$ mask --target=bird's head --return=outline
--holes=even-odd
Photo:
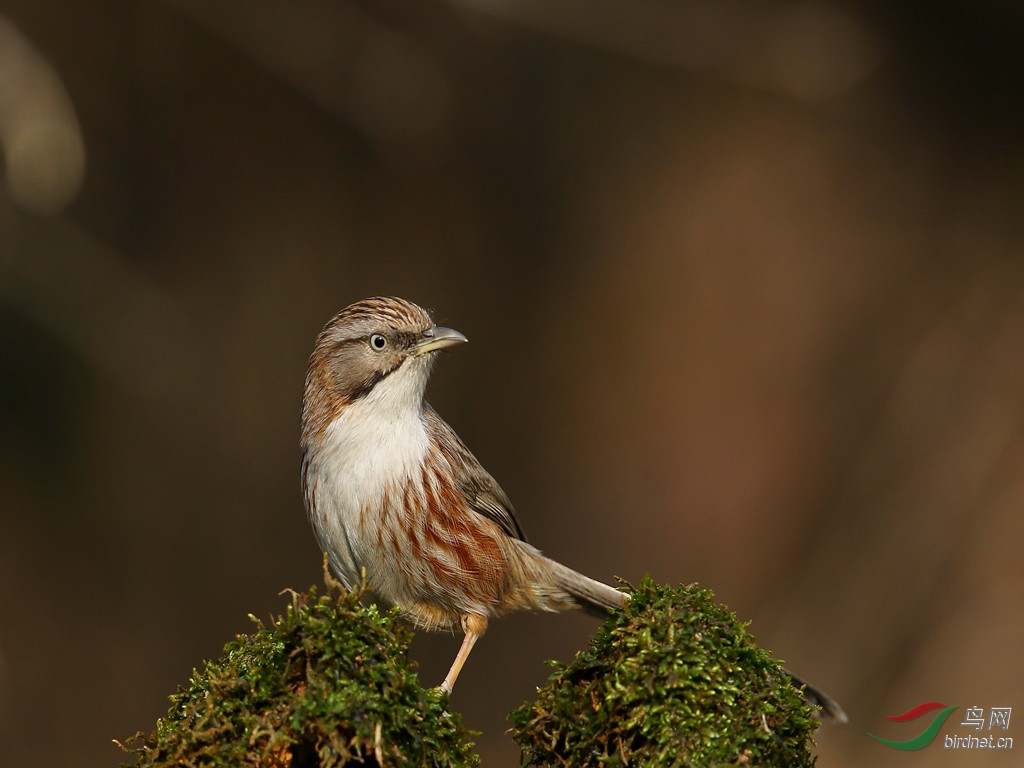
[[[303,406],[303,440],[319,434],[346,408],[364,402],[385,413],[420,407],[436,352],[467,341],[464,335],[451,329],[436,326],[428,313],[416,304],[396,297],[378,297],[354,303],[339,312],[323,329],[317,339],[310,361]]]

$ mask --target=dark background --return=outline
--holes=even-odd
[[[0,193],[0,765],[109,767],[123,758],[110,740],[152,729],[178,684],[251,622],[283,608],[280,590],[318,583],[321,563],[298,493],[298,422],[305,363],[318,329],[344,304],[374,294],[397,294],[422,304],[472,340],[439,364],[429,397],[511,495],[533,544],[594,577],[702,583],[745,619],[763,644],[846,705],[852,724],[819,730],[821,766],[1002,765],[1006,754],[889,751],[866,734],[908,739],[922,729],[883,720],[922,702],[1019,708],[1006,733],[1024,750],[1024,517],[1024,6],[1013,1],[759,3],[752,0],[166,0],[0,1],[0,138],[5,186]],[[467,665],[451,703],[475,729],[487,768],[518,765],[504,716],[546,679],[545,658],[568,660],[596,627],[587,617],[538,615],[495,621]],[[422,635],[413,646],[426,684],[441,680],[459,639]]]

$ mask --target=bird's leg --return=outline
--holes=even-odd
[[[473,633],[467,632],[464,637],[462,644],[456,657],[445,679],[440,687],[444,692],[449,694],[452,692],[455,682],[479,635]]]
[[[487,627],[487,621],[486,617],[475,615],[468,615],[463,617],[461,622],[465,635],[456,657],[446,677],[440,687],[446,693],[451,694],[457,678],[475,643],[484,633]]]

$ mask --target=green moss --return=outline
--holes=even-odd
[[[359,595],[346,593],[328,576],[327,595],[292,593],[284,615],[227,645],[220,659],[211,662],[171,699],[173,705],[148,738],[137,737],[129,745],[139,767],[176,766],[305,768],[360,764],[370,766],[477,766],[479,761],[458,716],[446,712],[447,698],[421,686],[406,652],[412,635],[393,616],[359,603]],[[815,720],[777,661],[757,646],[735,615],[715,603],[712,592],[691,586],[676,589],[655,585],[649,579],[631,590],[633,600],[599,629],[588,648],[569,665],[555,664],[556,672],[534,701],[511,714],[525,764],[540,766],[756,766],[802,768],[815,765],[811,750]]]
[[[267,627],[255,620],[259,629],[228,644],[219,660],[209,662],[171,699],[172,705],[166,717],[158,720],[155,732],[143,740],[140,734],[128,745],[139,766],[248,766],[292,768],[341,766],[349,763],[394,766],[477,766],[480,761],[472,750],[472,734],[463,727],[459,717],[446,712],[447,697],[421,687],[407,654],[411,633],[398,624],[394,615],[381,615],[374,606],[361,606],[358,595],[345,593],[329,578],[327,595],[293,593],[284,615]]]
[[[815,765],[810,749],[816,721],[776,659],[758,647],[734,614],[716,603],[712,592],[692,586],[675,589],[656,585],[647,578],[639,587],[631,587],[632,599],[625,610],[612,615],[571,665],[555,664],[556,670],[534,703],[527,703],[511,714],[527,766],[774,766],[792,768]]]

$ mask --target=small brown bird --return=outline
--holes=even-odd
[[[603,618],[626,601],[626,594],[565,567],[527,543],[508,497],[452,430],[424,400],[424,391],[438,351],[468,341],[460,332],[435,326],[427,311],[401,298],[371,298],[346,307],[325,326],[315,343],[305,384],[302,421],[303,485],[306,508],[318,541],[339,579],[351,590],[365,581],[379,600],[396,607],[417,629],[462,629],[465,639],[441,687],[450,693],[474,644],[486,630],[489,619],[517,610],[561,611],[580,607]],[[842,712],[827,696],[807,688],[807,698]]]
[[[624,593],[552,561],[526,542],[509,499],[455,433],[424,400],[424,391],[438,351],[467,341],[455,330],[435,326],[425,309],[399,298],[372,298],[346,307],[321,331],[312,354],[305,386],[302,423],[303,483],[306,508],[318,540],[340,580],[350,589],[360,585],[363,575],[377,598],[396,607],[416,627],[429,630],[461,628],[466,637],[441,688],[450,692],[476,640],[485,633],[489,619],[517,610],[561,611],[581,607],[602,616],[623,605]]]

